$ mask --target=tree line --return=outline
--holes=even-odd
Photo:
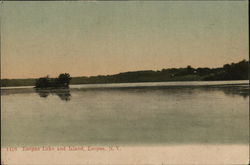
[[[121,83],[144,82],[154,82],[177,81],[199,81],[232,80],[247,80],[249,71],[249,61],[243,60],[237,63],[226,64],[222,67],[216,68],[206,68],[208,67],[200,68],[193,68],[192,66],[188,66],[184,68],[174,68],[164,69],[156,71],[150,70],[142,71],[126,72],[113,75],[108,75],[104,76],[102,75],[98,76],[84,77],[76,77],[72,79],[71,84],[80,84],[111,83]]]
[[[55,86],[62,87],[68,87],[69,83],[72,84],[85,84],[108,83],[121,83],[144,82],[154,82],[177,81],[205,81],[228,80],[249,80],[249,61],[243,60],[237,63],[225,64],[223,67],[213,68],[204,67],[194,68],[192,66],[188,66],[184,68],[174,68],[164,69],[156,71],[150,70],[142,71],[126,72],[113,75],[104,75],[85,77],[73,77],[72,79],[68,73],[60,74],[57,78],[53,78],[45,77],[37,79],[1,79],[1,86],[24,86],[26,85],[42,87],[51,87]]]

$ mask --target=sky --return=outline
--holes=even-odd
[[[183,67],[190,65],[194,67],[219,67],[227,63],[237,62],[244,59],[248,60],[248,8],[247,1],[175,1],[102,1],[92,2],[74,1],[48,2],[28,1],[24,2],[10,1],[4,1],[1,5],[1,78],[35,78],[48,75],[54,77],[61,73],[69,72],[71,76],[89,76],[115,74],[121,72],[141,70],[160,70],[164,68]]]

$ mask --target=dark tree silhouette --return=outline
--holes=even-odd
[[[57,79],[59,84],[61,85],[59,86],[68,87],[69,85],[69,83],[71,79],[70,75],[67,73],[63,73],[65,74],[60,74]]]
[[[48,76],[46,77],[40,78],[36,80],[36,88],[40,88],[57,87],[69,87],[69,84],[71,79],[70,74],[66,73],[62,74],[61,74],[57,77],[59,78],[49,78]]]
[[[36,87],[40,87],[43,88],[51,86],[50,85],[50,81],[48,75],[47,77],[43,77],[38,79],[37,81],[36,79]]]
[[[192,68],[189,64],[186,69],[187,74],[193,74],[195,70],[196,69]]]

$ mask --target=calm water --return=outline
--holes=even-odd
[[[249,139],[249,87],[248,81],[233,81],[231,82],[182,82],[160,83],[149,83],[86,85],[77,85],[73,86],[69,89],[45,90],[36,90],[32,88],[14,88],[2,89],[1,100],[1,109],[2,146],[61,145],[112,144],[124,144],[128,145],[141,144],[198,144],[202,143],[217,144],[247,144]]]

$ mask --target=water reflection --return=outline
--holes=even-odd
[[[98,92],[103,91],[107,92],[114,91],[118,91],[132,93],[149,93],[154,91],[158,92],[162,92],[168,95],[179,94],[188,94],[191,96],[190,97],[195,94],[205,92],[218,92],[218,91],[222,92],[226,95],[231,96],[240,96],[244,98],[248,98],[250,94],[249,91],[249,86],[247,85],[233,85],[219,86],[215,85],[217,86],[154,86],[148,87],[144,86],[138,87],[120,87],[112,88],[114,87],[106,88],[89,88],[71,89],[73,93],[74,92],[85,92],[89,91]]]
[[[249,89],[225,89],[221,90],[223,91],[225,95],[238,96],[242,96],[244,98],[248,98],[250,94],[249,91]]]
[[[47,98],[50,94],[53,95],[57,95],[61,100],[66,101],[70,101],[71,98],[70,89],[37,89],[35,90],[38,95],[43,98]]]
[[[92,88],[86,88],[54,89],[38,89],[30,88],[24,89],[26,88],[20,89],[1,89],[1,95],[23,94],[29,94],[34,92],[34,91],[42,98],[47,98],[50,94],[53,95],[57,95],[61,100],[66,101],[70,101],[71,97],[71,93],[69,92],[83,92],[90,91],[97,92],[104,91],[108,92],[113,91],[117,91],[133,93],[142,93],[156,91],[160,91],[170,95],[175,93],[184,94],[182,93],[190,94],[190,96],[194,94],[194,92],[213,92],[220,91],[229,96],[238,96],[242,97],[246,99],[250,96],[249,89],[249,84],[245,85],[227,85],[205,86],[153,86],[149,87],[143,86],[139,87],[108,87],[102,88],[104,87]]]

